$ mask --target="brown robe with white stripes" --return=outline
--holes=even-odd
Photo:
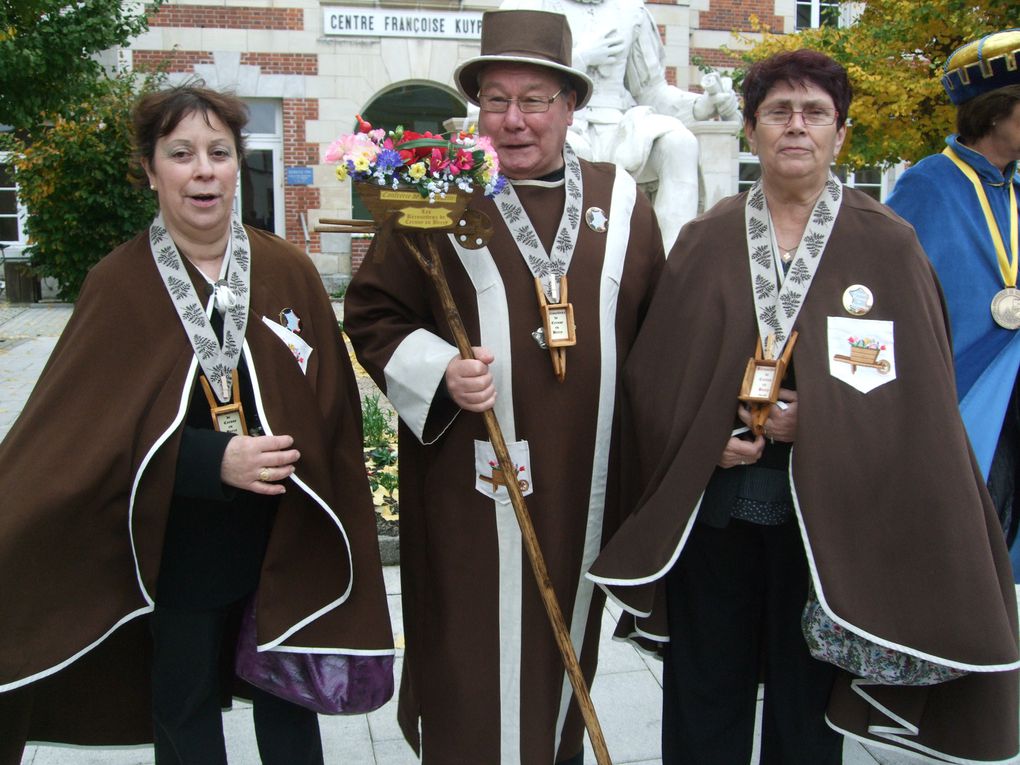
[[[859,191],[845,188],[841,209],[795,327],[800,333],[793,353],[799,412],[789,474],[808,562],[820,600],[838,621],[908,652],[942,659],[974,671],[961,679],[928,688],[882,688],[842,675],[835,686],[827,715],[830,725],[844,733],[931,755],[981,761],[1007,759],[1018,753],[1017,611],[1014,586],[1001,530],[973,457],[957,410],[946,318],[937,280],[909,225]],[[625,605],[621,632],[666,638],[663,578],[682,551],[701,497],[731,433],[741,382],[757,336],[744,225],[745,194],[724,201],[682,230],[625,371],[625,440],[634,436],[626,493],[634,510],[591,569],[591,577]],[[829,373],[834,350],[827,343],[827,317],[849,317],[842,303],[845,288],[864,284],[874,294],[874,306],[864,319],[894,322],[896,377],[865,394]],[[882,733],[882,728],[903,728],[902,733]]]
[[[156,268],[145,232],[107,255],[89,274],[74,312],[21,415],[0,447],[0,694],[0,753],[18,739],[94,744],[151,742],[148,615],[152,607],[183,422],[196,375],[195,355]],[[383,654],[393,651],[371,500],[362,456],[360,403],[351,365],[318,274],[306,255],[273,235],[248,228],[251,247],[251,296],[244,351],[266,433],[291,435],[301,456],[282,496],[262,566],[258,601],[259,643],[282,640],[281,645]],[[263,322],[263,316],[275,321],[289,307],[302,319],[302,337],[313,349],[304,375],[287,346]],[[207,294],[204,279],[187,265],[200,296]]]
[[[525,557],[511,505],[495,501],[486,483],[476,490],[475,441],[488,441],[482,418],[435,397],[447,365],[457,354],[435,290],[408,254],[393,246],[382,259],[378,252],[358,272],[345,297],[345,327],[364,366],[385,391],[400,415],[400,523],[406,653],[400,700],[400,722],[408,740],[423,751],[424,762],[448,765],[549,765],[581,751],[583,729],[534,580]],[[487,249],[458,254],[445,236],[440,248],[444,268],[472,344],[485,346],[495,355],[496,413],[507,441],[529,442],[532,492],[526,499],[557,595],[589,682],[594,672],[603,599],[582,576],[605,539],[618,525],[617,484],[616,377],[639,326],[664,258],[658,228],[648,201],[609,165],[583,164],[584,210],[599,206],[609,217],[608,231],[600,234],[582,222],[568,277],[578,345],[568,348],[565,382],[555,380],[549,355],[530,335],[541,324],[534,280],[492,201],[481,199],[472,204],[489,217],[496,229]],[[563,186],[517,185],[517,191],[548,252],[564,207]],[[631,188],[632,209],[623,190]]]

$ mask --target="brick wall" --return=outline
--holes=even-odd
[[[351,243],[352,276],[357,273],[360,267],[364,261],[372,241],[372,237],[366,237],[352,236]]]
[[[292,30],[299,31],[303,29],[303,11],[299,8],[265,8],[186,5],[168,5],[161,6],[158,12],[149,16],[149,22],[151,27],[183,27],[237,29]]]
[[[285,167],[319,164],[318,144],[305,141],[306,131],[306,121],[318,119],[318,101],[314,99],[283,99],[282,106],[284,158]],[[288,240],[303,248],[305,244],[304,233],[299,220],[299,214],[320,206],[320,189],[310,186],[284,186],[285,225]],[[309,230],[311,252],[321,252],[320,235]]]
[[[170,72],[193,73],[195,64],[214,64],[212,52],[206,51],[187,51],[175,50],[171,51],[151,50],[140,50],[134,49],[132,53],[133,67],[140,70],[152,71],[162,65]]]
[[[314,54],[242,52],[241,57],[241,65],[261,66],[261,74],[283,74],[318,75],[318,56]]]
[[[714,68],[731,69],[741,63],[739,58],[735,58],[728,54],[716,48],[691,48],[690,53],[691,57],[699,57],[709,66]]]
[[[760,21],[766,24],[774,31],[783,32],[783,17],[775,15],[775,0],[710,0],[709,9],[699,14],[699,26],[701,30],[744,31],[751,31],[749,20],[750,15],[756,15]]]

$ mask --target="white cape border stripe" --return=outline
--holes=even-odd
[[[296,623],[276,638],[257,647],[261,650],[270,649],[276,647],[290,636],[318,618],[344,603],[349,597],[353,587],[355,575],[350,540],[342,523],[331,507],[294,472],[289,478],[322,508],[333,521],[339,530],[346,548],[350,573],[347,589],[341,596]],[[274,435],[264,409],[255,361],[252,357],[247,339],[244,339],[243,351],[246,358],[256,406],[264,430],[267,435]]]
[[[386,396],[403,421],[421,443],[427,445],[423,438],[428,415],[437,390],[445,374],[448,364],[459,355],[457,348],[425,328],[419,328],[410,333],[401,341],[388,360],[383,370],[386,386]],[[436,436],[437,441],[441,433]]]
[[[177,414],[171,423],[150,447],[135,473],[129,498],[129,507],[127,525],[136,579],[141,594],[148,605],[124,615],[100,637],[71,656],[53,666],[9,684],[0,685],[0,692],[6,692],[35,682],[51,675],[67,667],[88,653],[103,642],[119,628],[133,619],[152,612],[154,607],[154,600],[145,587],[141,575],[133,530],[133,518],[136,494],[144,471],[155,454],[184,419],[190,397],[191,386],[186,382],[183,389]],[[186,380],[190,382],[193,378],[197,364],[197,358],[193,355]]]
[[[958,758],[921,746],[908,738],[887,734],[874,733],[894,743],[864,737],[836,725],[826,717],[826,723],[835,731],[847,738],[856,741],[869,748],[879,748],[903,755],[907,749],[912,757],[911,762],[930,763],[953,763],[957,765],[1016,765],[1016,755],[1003,760],[978,760]]]
[[[1020,668],[1020,660],[1004,664],[976,665],[936,656],[874,635],[842,618],[833,612],[827,602],[821,585],[820,578],[808,537],[793,474],[793,466],[794,448],[791,448],[789,462],[789,480],[794,507],[816,595],[820,604],[827,615],[836,623],[848,630],[882,646],[945,666],[975,672],[998,672],[1014,670]]]
[[[674,566],[686,544],[697,518],[704,495],[704,490],[699,497],[676,548],[665,565],[657,571],[649,575],[632,579],[619,579],[594,575],[589,572],[585,576],[601,586],[613,600],[630,613],[644,617],[649,615],[626,605],[611,593],[606,587],[611,586],[617,586],[622,587],[643,585],[657,581],[666,575]]]
[[[265,648],[258,646],[257,653],[265,652],[299,654],[332,655],[365,656],[378,656],[395,655],[396,649],[387,649],[383,650],[325,647],[310,647],[278,646],[274,648]]]
[[[153,606],[147,606],[127,614],[118,621],[105,633],[92,643],[73,655],[53,666],[34,674],[8,684],[0,685],[0,693],[11,691],[43,679],[58,672],[67,667],[88,653],[103,642],[118,629],[128,622],[138,617],[152,612]]]
[[[636,184],[630,175],[618,169],[613,184],[600,283],[599,310],[600,372],[597,424],[590,485],[585,542],[574,603],[568,626],[576,656],[581,657],[593,595],[594,584],[584,576],[594,562],[601,548],[604,529],[606,492],[616,398],[618,357],[617,338],[617,321],[620,291],[631,232],[631,223],[636,197]],[[566,717],[573,695],[572,686],[564,670],[557,728],[557,752],[561,743]]]

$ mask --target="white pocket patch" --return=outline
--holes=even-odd
[[[894,348],[894,322],[829,316],[827,330],[830,374],[863,393],[867,393],[880,386],[896,379],[896,372]]]
[[[271,329],[276,336],[280,338],[293,354],[300,367],[303,374],[307,374],[307,369],[308,359],[313,350],[311,346],[295,333],[267,317],[263,317],[264,324]]]
[[[500,503],[509,504],[511,500],[501,470],[490,442],[474,440],[476,485],[476,490]],[[516,470],[516,479],[524,496],[534,493],[530,462],[530,449],[527,441],[518,441],[507,444],[508,452]]]

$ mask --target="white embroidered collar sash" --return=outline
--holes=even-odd
[[[772,336],[772,358],[778,358],[786,344],[813,279],[830,236],[841,204],[843,192],[840,180],[830,173],[823,189],[815,203],[802,238],[780,288],[779,280],[783,270],[778,257],[766,197],[760,179],[749,191],[745,205],[745,222],[751,283],[760,340],[763,349],[769,347],[768,338]]]
[[[564,209],[551,252],[546,252],[512,184],[508,183],[495,200],[503,221],[511,233],[522,257],[535,278],[539,280],[550,303],[560,303],[560,278],[566,275],[575,248],[582,216],[583,187],[580,163],[570,145],[566,143],[564,150],[566,199]]]
[[[244,337],[250,299],[250,243],[242,224],[235,215],[231,221],[230,238],[226,247],[224,270],[219,281],[214,284],[209,304],[204,308],[184,265],[182,258],[165,225],[161,213],[156,216],[149,230],[150,248],[158,270],[205,376],[218,400],[224,404],[232,400],[233,374],[238,365]],[[223,317],[223,340],[221,344],[209,319],[214,304]]]

